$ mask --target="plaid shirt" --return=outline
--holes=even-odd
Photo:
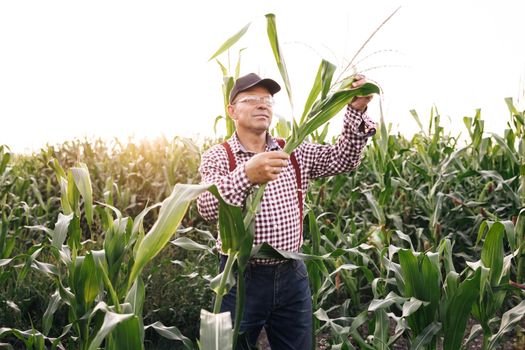
[[[375,125],[365,113],[355,110],[348,106],[345,114],[343,130],[335,145],[325,145],[303,142],[294,152],[300,167],[303,193],[307,192],[309,180],[352,171],[359,165],[367,140],[374,132]],[[298,202],[296,176],[293,167],[289,159],[288,167],[284,168],[277,179],[268,183],[261,202],[260,210],[255,219],[254,245],[266,242],[275,248],[287,251],[298,252],[302,242],[301,221]],[[203,154],[199,170],[203,183],[217,185],[221,196],[232,205],[243,206],[249,192],[256,190],[257,186],[249,182],[243,164],[256,154],[246,150],[235,133],[228,141],[234,155],[237,167],[230,173],[227,153],[223,145],[215,145]],[[208,221],[216,221],[218,216],[218,200],[209,192],[205,192],[198,197],[197,203],[200,214]],[[266,151],[281,150],[274,137],[267,135]],[[217,241],[217,249],[221,251],[220,237]]]

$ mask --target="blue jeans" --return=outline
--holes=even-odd
[[[290,260],[284,263],[276,265],[248,265],[245,272],[245,287],[246,291],[244,313],[240,328],[240,332],[246,332],[250,345],[254,346],[264,325],[272,350],[282,350],[286,349],[301,350],[310,350],[312,346],[312,314],[311,293],[305,264],[301,261]],[[235,316],[236,286],[235,285],[223,299],[220,312],[230,311],[234,321]],[[222,272],[227,258],[222,256],[220,268]]]

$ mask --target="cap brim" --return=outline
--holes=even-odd
[[[254,83],[251,87],[259,85],[264,87],[269,91],[271,95],[273,95],[281,90],[281,86],[276,82],[274,80],[270,79],[266,78],[268,79],[263,79],[255,84]]]
[[[272,96],[281,90],[281,86],[278,83],[271,79],[267,78],[266,78],[254,82],[242,88],[242,90],[237,91],[236,92],[234,87],[234,89],[230,95],[230,99],[229,100],[230,104],[232,103],[234,98],[240,93],[249,89],[256,86],[262,86],[266,88]]]

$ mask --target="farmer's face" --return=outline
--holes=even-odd
[[[257,134],[265,133],[267,131],[271,124],[273,113],[272,105],[273,103],[273,99],[267,88],[260,86],[256,86],[238,94],[232,104],[227,107],[231,118],[235,121],[236,125],[237,131],[242,132],[247,132]]]

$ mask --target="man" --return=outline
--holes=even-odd
[[[229,99],[228,113],[235,122],[237,132],[224,144],[214,146],[204,153],[199,170],[203,183],[213,183],[217,186],[223,198],[231,204],[242,207],[248,194],[259,185],[267,183],[259,212],[255,219],[255,233],[254,244],[267,243],[280,250],[298,252],[302,241],[302,195],[298,196],[298,183],[303,193],[307,190],[308,180],[351,171],[358,166],[368,138],[375,133],[375,125],[364,113],[371,96],[357,97],[347,106],[343,130],[335,145],[321,145],[304,142],[293,153],[293,157],[282,151],[282,146],[268,132],[273,116],[273,95],[282,88],[272,79],[262,79],[253,72],[236,80]],[[311,348],[312,315],[311,296],[305,264],[301,261],[289,260],[281,261],[257,259],[250,263],[246,270],[246,288],[245,309],[240,331],[246,331],[250,342],[254,346],[263,325],[266,330],[272,350],[289,349],[305,350]],[[217,220],[218,213],[218,201],[208,192],[198,197],[198,208],[202,216],[209,221]],[[236,288],[232,288],[230,292],[223,300],[221,311],[230,311],[234,320]],[[356,88],[366,83],[364,76],[357,76],[351,87]],[[223,255],[221,265],[222,269],[226,260]],[[222,253],[220,239],[217,248]]]

